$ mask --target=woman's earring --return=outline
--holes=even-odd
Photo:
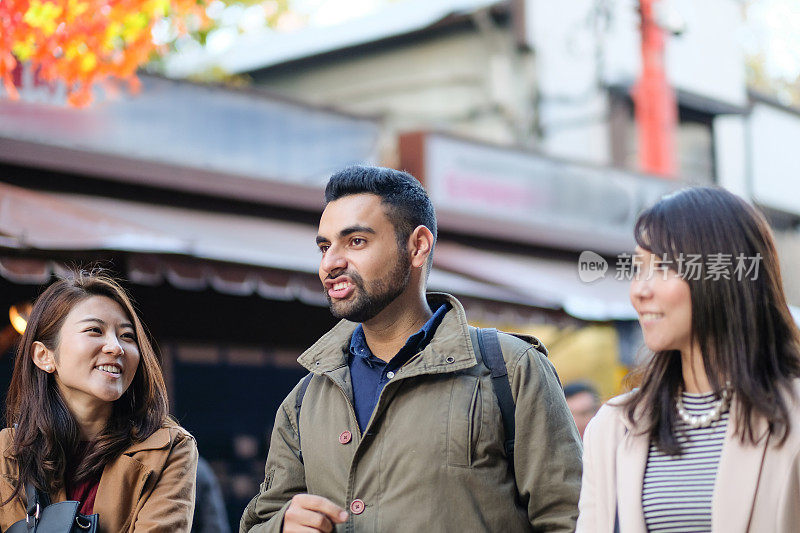
[[[46,365],[45,367],[45,371],[49,373],[51,373],[53,371],[53,367],[50,365]]]

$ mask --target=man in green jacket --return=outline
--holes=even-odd
[[[396,531],[471,532],[574,531],[581,478],[581,443],[555,372],[538,340],[499,334],[514,403],[516,442],[511,462],[506,449],[502,415],[487,366],[476,356],[463,307],[453,296],[425,292],[437,231],[434,207],[419,182],[407,173],[376,167],[351,167],[332,176],[325,191],[326,205],[320,221],[317,242],[321,255],[319,274],[333,314],[343,320],[298,358],[313,376],[296,386],[278,410],[267,459],[265,482],[243,513],[239,532],[347,531],[358,532]]]

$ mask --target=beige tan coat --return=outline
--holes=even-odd
[[[790,406],[792,427],[787,439],[780,447],[777,443],[778,439],[768,434],[766,422],[762,419],[758,425],[758,440],[756,444],[744,443],[734,434],[737,405],[734,401],[720,459],[712,502],[712,531],[722,533],[767,532],[789,533],[800,530],[800,388],[800,381],[795,381],[794,398]],[[649,436],[636,434],[612,399],[598,413],[587,428],[584,439],[584,469],[579,508],[578,533],[609,533],[613,531],[616,505],[618,501],[621,533],[643,533],[647,532],[642,506],[642,488],[649,447]]]
[[[102,474],[93,511],[99,514],[99,529],[100,533],[186,532],[190,530],[194,505],[197,458],[197,448],[193,437],[179,426],[161,428],[143,442],[131,446],[118,458],[106,466]],[[0,501],[5,501],[12,493],[17,483],[18,471],[16,462],[11,455],[12,430],[7,428],[0,432]],[[6,530],[12,523],[25,518],[24,495],[0,507],[0,530]],[[55,502],[67,500],[63,489],[51,499]]]

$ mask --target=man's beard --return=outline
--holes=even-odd
[[[373,318],[404,292],[409,285],[411,269],[411,261],[407,254],[400,253],[396,263],[386,277],[372,282],[368,291],[363,279],[358,273],[346,271],[340,274],[348,276],[356,287],[355,298],[353,302],[334,302],[326,290],[325,292],[331,311],[334,317],[360,323],[365,322]]]

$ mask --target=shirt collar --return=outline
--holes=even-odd
[[[451,307],[449,303],[444,303],[437,310],[417,332],[410,336],[401,350],[390,360],[391,366],[397,367],[402,365],[402,363],[396,365],[399,354],[405,354],[410,355],[416,353],[425,347],[433,337],[437,328],[447,312]],[[363,329],[362,324],[358,324],[351,337],[349,349],[351,355],[362,358],[371,368],[374,364],[385,364],[387,363],[373,355],[367,344]]]
[[[373,355],[367,344],[362,325],[358,324],[351,337],[350,345],[349,349],[351,356],[361,358],[367,365],[371,367],[375,364],[385,364],[385,362]]]

